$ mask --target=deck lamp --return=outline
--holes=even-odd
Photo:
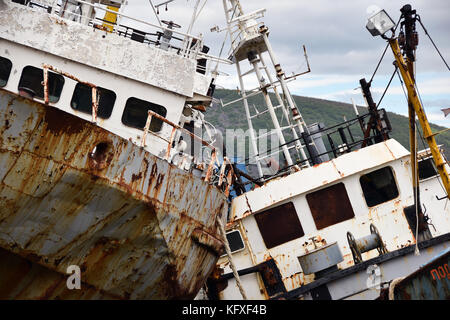
[[[395,27],[395,23],[386,12],[387,11],[374,6],[370,6],[367,11],[370,15],[366,27],[372,36],[376,36],[380,35],[383,37],[385,33]]]

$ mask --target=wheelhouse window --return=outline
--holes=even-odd
[[[306,199],[310,208],[315,224],[318,230],[323,229],[330,226],[354,218],[354,212],[347,193],[344,183],[338,183],[338,184],[313,192],[306,195]]]
[[[419,179],[422,180],[438,175],[433,161],[433,158],[428,158],[426,159],[420,160],[418,163]]]
[[[164,117],[166,116],[167,110],[163,106],[146,101],[132,97],[127,100],[123,115],[122,116],[122,123],[128,126],[140,129],[144,129],[147,119],[148,113],[148,109]],[[149,130],[155,132],[160,131],[162,127],[163,121],[154,117],[152,117]]]
[[[0,87],[2,87],[6,86],[7,83],[11,72],[12,67],[12,63],[9,59],[2,57],[0,57]]]
[[[75,88],[73,96],[71,102],[71,107],[74,109],[85,113],[92,114],[92,88],[86,84],[78,83]],[[98,109],[97,116],[101,118],[106,119],[110,117],[112,113],[113,107],[116,99],[116,95],[113,91],[99,87],[97,87],[97,97]]]
[[[19,83],[19,93],[26,96],[39,99],[44,99],[43,73],[43,69],[38,68],[30,66],[26,66],[23,70]],[[49,102],[54,103],[58,102],[61,95],[62,89],[64,85],[64,77],[58,74],[48,71],[48,82],[49,98]]]
[[[244,243],[241,235],[239,231],[240,230],[232,230],[234,231],[227,232],[226,235],[230,248],[231,252],[233,253],[241,250],[244,249]]]
[[[399,196],[399,194],[393,172],[391,167],[385,167],[378,170],[372,172],[362,176],[361,175],[360,182],[366,202],[369,208],[377,205],[391,200]]]
[[[294,206],[292,202],[290,202],[285,204],[272,208],[256,214],[254,216],[266,247],[269,249],[287,242],[304,236],[304,232]]]

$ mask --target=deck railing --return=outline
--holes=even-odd
[[[77,3],[91,7],[96,10],[96,16],[91,17],[73,12],[67,12],[68,17],[61,17],[87,25],[92,26],[93,28],[102,30],[109,33],[113,33],[153,46],[161,48],[162,39],[165,33],[170,33],[170,42],[166,42],[166,50],[174,51],[178,54],[191,59],[197,59],[197,55],[206,56],[200,52],[203,46],[203,39],[174,29],[132,17],[121,12],[108,9],[105,5],[101,5],[96,3],[93,4],[82,0],[77,0]],[[39,8],[50,14],[60,16],[61,9],[57,0],[44,2],[38,0],[34,1],[29,1],[26,5],[33,8]],[[114,22],[98,18],[99,12],[110,13],[117,17],[116,23]],[[119,23],[122,18],[132,21],[137,27],[130,27]],[[145,31],[138,30],[138,28],[147,30]]]
[[[152,135],[167,142],[166,152],[164,159],[168,161],[170,160],[170,154],[176,133],[177,129],[178,130],[189,135],[192,139],[197,141],[211,150],[211,156],[206,171],[204,180],[211,183],[213,180],[217,180],[217,186],[222,187],[226,183],[224,190],[225,194],[228,196],[232,182],[234,177],[234,173],[232,165],[230,161],[227,157],[224,157],[222,164],[218,161],[217,149],[206,141],[196,135],[188,130],[168,120],[162,116],[148,109],[148,114],[145,127],[144,128],[144,133],[140,142],[141,147],[146,147],[146,137],[149,132]],[[166,139],[160,135],[149,130],[152,118],[156,118],[168,125],[172,127],[170,138]],[[216,164],[217,164],[220,169],[215,176],[213,170]]]
[[[171,148],[178,130],[187,134],[194,140],[199,142],[204,146],[211,150],[211,156],[206,171],[204,180],[211,183],[215,180],[218,187],[222,187],[226,180],[226,184],[224,190],[225,194],[228,196],[232,182],[234,178],[234,174],[232,165],[228,158],[224,157],[222,164],[218,161],[217,153],[217,149],[209,143],[188,130],[170,121],[164,117],[148,109],[146,122],[139,146],[146,148],[147,135],[150,134],[166,142],[167,144],[164,160],[170,161]],[[73,80],[91,87],[92,93],[92,122],[97,123],[98,102],[97,95],[97,85],[84,81],[83,81],[72,75],[47,64],[43,64],[43,80],[44,102],[47,106],[49,103],[49,96],[48,73],[49,70],[62,75]],[[150,130],[150,125],[153,118],[155,118],[172,127],[171,133],[169,139],[164,138],[163,136]],[[216,164],[217,164],[220,169],[215,175],[213,169]],[[205,164],[204,162],[200,166],[203,170]],[[183,168],[183,165],[178,166]]]

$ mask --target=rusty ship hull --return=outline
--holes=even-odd
[[[219,189],[160,159],[132,143],[87,121],[57,109],[0,89],[0,261],[0,299],[50,299],[54,298],[85,299],[95,298],[144,299],[181,299],[194,297],[217,262],[222,242],[216,238],[216,218],[226,219],[226,197]],[[69,290],[66,285],[67,269],[71,265],[80,266],[82,289]]]

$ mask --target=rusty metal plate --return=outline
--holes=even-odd
[[[402,300],[450,300],[450,249],[447,249],[438,256],[428,263],[420,268],[415,272],[405,278],[395,286],[394,295],[395,299]]]
[[[218,216],[225,220],[227,207],[226,197],[220,190],[156,157],[135,145],[89,122],[52,107],[19,97],[0,89],[0,117],[3,133],[0,144],[0,246],[7,252],[23,258],[34,265],[27,272],[20,268],[14,270],[2,264],[2,268],[9,269],[4,273],[14,278],[23,277],[34,282],[21,292],[22,282],[11,282],[1,290],[0,298],[54,298],[58,296],[84,298],[99,296],[138,299],[193,298],[218,260],[218,254],[195,241],[192,236],[195,229],[214,236],[218,233],[215,221]],[[77,265],[81,268],[83,285],[91,289],[85,291],[66,293],[56,280],[66,276],[66,270],[69,265]],[[10,122],[10,128],[4,129],[5,118]]]

